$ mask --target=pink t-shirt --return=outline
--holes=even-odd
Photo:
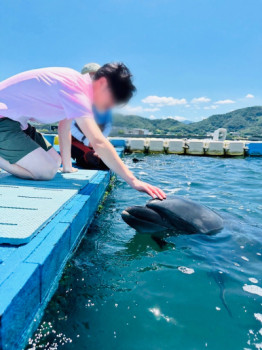
[[[51,123],[58,122],[64,119],[74,119],[82,117],[93,117],[92,106],[93,98],[92,81],[88,74],[82,75],[78,72],[70,68],[54,67],[49,68],[44,68],[28,71],[18,74],[0,82],[0,118],[5,117],[20,122],[22,129],[26,129],[29,120],[41,123]]]

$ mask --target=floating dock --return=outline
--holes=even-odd
[[[153,138],[112,138],[109,139],[115,147],[124,147],[126,152],[134,152],[157,153],[165,153],[185,155],[212,156],[230,157],[233,156],[262,156],[262,142],[248,141],[245,140],[241,141],[234,141],[228,140],[222,141],[191,139],[175,139]]]
[[[110,181],[110,171],[83,170],[79,169],[77,173],[65,174],[58,173],[53,181],[34,181],[18,179],[4,172],[0,173],[0,290],[0,349],[13,350],[20,350],[26,345],[29,338],[38,326],[46,306],[56,289],[66,263],[84,235],[93,218],[100,202]],[[117,152],[121,155],[123,150],[119,148]]]

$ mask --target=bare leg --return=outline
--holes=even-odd
[[[57,164],[58,168],[61,166],[61,157],[58,153],[54,148],[52,148],[48,151],[46,152],[54,159]]]
[[[18,177],[27,179],[44,180],[48,180],[52,179],[55,175],[59,167],[59,163],[58,159],[55,160],[51,155],[40,147],[35,150],[31,152],[21,159],[15,164],[11,164],[0,157],[0,167],[12,174]]]
[[[16,164],[11,164],[7,161],[4,159],[0,157],[0,167],[4,170],[14,175],[15,176],[25,179],[33,179],[33,175],[28,171],[25,169],[21,167]],[[1,172],[1,168],[0,170]]]

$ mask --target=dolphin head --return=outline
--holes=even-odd
[[[130,226],[139,232],[144,233],[153,233],[167,230],[171,228],[171,225],[156,211],[146,206],[133,206],[125,209],[122,213],[122,219]]]
[[[178,196],[173,196],[173,197],[163,200],[154,199],[149,201],[145,206],[135,206],[125,209],[122,213],[123,220],[130,226],[142,233],[155,233],[170,230],[177,232],[181,232],[189,234],[198,233],[202,233],[206,234],[216,232],[223,228],[223,221],[220,216],[210,209],[200,204]]]

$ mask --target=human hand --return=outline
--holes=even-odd
[[[141,181],[137,179],[134,179],[132,183],[130,184],[132,188],[133,188],[141,192],[144,192],[151,196],[152,198],[156,198],[156,197],[162,200],[166,198],[166,195],[162,190],[155,186],[149,184],[145,182]]]
[[[75,168],[71,166],[72,167],[67,168],[65,167],[61,167],[59,170],[60,172],[65,173],[73,173],[78,171],[78,168]]]

